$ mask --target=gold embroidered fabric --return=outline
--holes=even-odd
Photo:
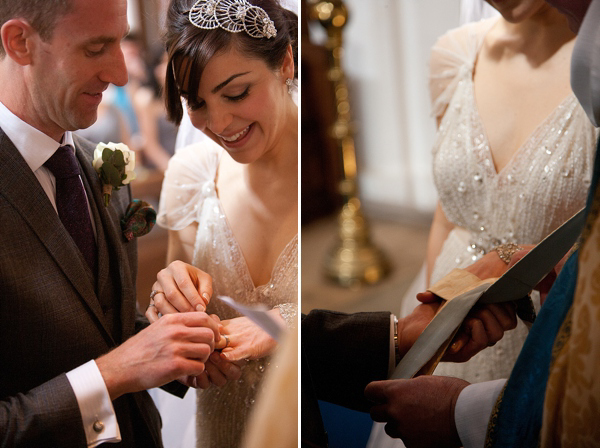
[[[492,448],[492,435],[494,432],[498,418],[499,413],[499,409],[502,403],[503,395],[504,397],[504,392],[508,383],[506,382],[500,393],[492,410],[488,424],[487,432],[484,447],[487,448]]]
[[[600,383],[598,376],[600,368],[600,282],[600,193],[597,189],[584,234],[584,240],[579,255],[578,277],[574,300],[570,311],[561,328],[554,347],[553,358],[545,397],[541,441],[541,447],[587,447],[597,446],[600,440]]]

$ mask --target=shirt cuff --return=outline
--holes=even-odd
[[[92,360],[66,374],[75,394],[81,414],[88,447],[94,447],[102,443],[121,441],[120,431],[113,406],[103,378],[94,360]]]
[[[388,378],[390,378],[394,371],[396,366],[395,351],[395,340],[394,340],[396,316],[394,314],[390,314],[390,339],[389,350],[388,373]]]
[[[455,422],[458,433],[464,448],[480,448],[484,447],[488,424],[493,409],[507,379],[500,379],[498,380],[471,384],[462,390],[457,400],[455,408]]]

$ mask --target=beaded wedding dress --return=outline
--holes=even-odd
[[[491,18],[450,31],[440,38],[432,48],[430,88],[434,115],[442,118],[433,150],[433,174],[441,205],[447,219],[456,226],[449,234],[435,262],[431,279],[432,284],[455,268],[463,268],[473,263],[495,246],[502,243],[537,244],[584,205],[591,178],[597,133],[573,94],[569,95],[535,130],[500,172],[496,172],[485,131],[475,103],[473,80],[474,65],[485,35],[498,19]],[[527,327],[520,320],[517,328],[506,333],[496,345],[481,352],[465,363],[441,363],[433,374],[463,378],[470,382],[479,382],[508,377],[528,333]],[[369,441],[369,447],[403,446],[400,441],[389,438],[383,431],[383,425],[376,424]],[[418,303],[414,297],[404,299],[412,304],[411,309]],[[539,310],[539,295],[533,301]]]
[[[298,264],[298,239],[297,235],[290,241],[281,253],[273,269],[270,281],[266,285],[255,286],[240,247],[229,226],[215,187],[215,183],[220,159],[223,149],[213,142],[207,141],[180,149],[170,161],[161,193],[161,200],[158,222],[161,226],[174,230],[181,230],[194,222],[198,223],[192,264],[210,274],[213,279],[213,297],[206,312],[217,314],[222,320],[238,317],[238,313],[215,297],[222,295],[230,296],[240,303],[250,305],[262,303],[269,308],[281,306],[282,315],[295,314],[297,306]],[[240,445],[248,416],[252,408],[265,371],[270,365],[269,357],[254,361],[248,361],[242,368],[242,376],[238,381],[230,382],[222,388],[213,386],[197,392],[197,446],[204,448],[236,447]]]

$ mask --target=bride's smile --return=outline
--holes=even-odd
[[[228,143],[235,143],[242,139],[244,137],[245,137],[250,128],[251,124],[241,131],[229,136],[221,135],[219,135],[219,137]]]
[[[212,57],[204,68],[198,85],[193,85],[187,81],[195,76],[188,61],[181,61],[176,68],[178,83],[181,87],[181,93],[187,101],[189,115],[193,125],[210,136],[226,150],[238,163],[251,163],[268,154],[275,154],[287,146],[286,136],[291,126],[295,127],[297,122],[297,107],[289,95],[285,80],[292,75],[285,64],[279,69],[272,70],[264,61],[247,57],[234,48]]]

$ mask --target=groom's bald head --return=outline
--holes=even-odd
[[[73,0],[0,0],[0,28],[9,20],[18,18],[26,20],[40,36],[43,40],[47,41],[51,38],[57,20],[68,13],[73,10]],[[0,46],[0,56],[4,56],[5,52],[3,46]]]

